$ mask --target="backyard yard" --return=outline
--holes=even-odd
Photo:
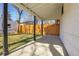
[[[8,38],[8,43],[9,53],[12,53],[13,52],[15,48],[20,47],[20,46],[25,44],[33,40],[33,35],[25,34],[17,34],[13,35],[9,35]],[[0,36],[0,56],[2,54],[3,50],[3,38],[4,37]],[[37,38],[41,36],[39,35],[36,36]]]

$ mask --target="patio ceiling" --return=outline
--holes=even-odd
[[[13,5],[15,5],[20,8],[29,12],[33,15],[37,17],[39,19],[47,20],[52,19],[60,19],[62,14],[62,4],[60,3],[21,3],[17,4],[17,3]]]

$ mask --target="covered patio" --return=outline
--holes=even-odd
[[[6,2],[4,5],[4,45],[3,43],[4,50],[4,54],[3,55],[7,56],[5,55],[13,56],[53,56],[51,55],[56,56],[67,56],[68,55],[66,50],[65,50],[64,46],[60,40],[59,36],[59,27],[57,27],[58,29],[53,29],[56,30],[55,34],[51,35],[44,35],[43,30],[43,20],[48,20],[52,19],[50,20],[55,19],[57,21],[56,24],[57,26],[59,23],[58,19],[59,21],[63,13],[63,4],[58,4],[60,3],[56,4],[58,3],[54,4],[45,4],[47,3],[43,4],[37,4],[33,3],[35,4],[28,3],[30,4],[26,3],[26,4],[21,3],[17,4],[12,4],[24,10],[29,12],[30,13],[34,16],[34,40],[15,49],[16,51],[10,54],[9,55],[8,48],[8,40],[7,35],[8,37],[7,33],[8,35],[7,30],[7,16],[8,10],[7,12],[8,5]],[[42,37],[41,38],[37,38],[36,40],[36,20],[41,20],[41,33]]]

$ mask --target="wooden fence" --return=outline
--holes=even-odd
[[[53,25],[48,24],[44,24],[43,27],[43,34],[46,35],[59,35],[59,24],[51,24]],[[33,24],[21,24],[23,25],[19,25],[19,29],[20,27],[19,31],[20,33],[33,34]],[[41,26],[42,25],[36,24],[36,34],[41,34]]]

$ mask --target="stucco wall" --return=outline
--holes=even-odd
[[[64,4],[64,13],[60,22],[60,37],[64,44],[67,50],[69,55],[78,55],[79,57],[79,4]]]

